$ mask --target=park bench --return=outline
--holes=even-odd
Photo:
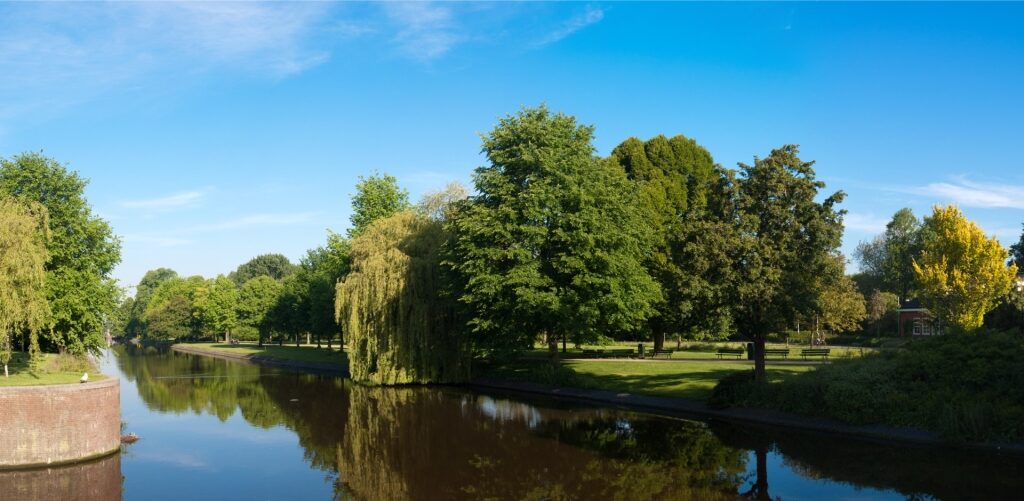
[[[785,359],[787,359],[790,352],[790,350],[785,348],[778,348],[774,349],[770,348],[765,348],[765,354],[766,358],[772,356],[780,356]]]
[[[663,356],[666,358],[671,358],[674,351],[674,350],[669,349],[667,350],[653,350],[652,355],[653,358],[659,358],[657,357]]]
[[[608,350],[604,352],[604,358],[632,358],[634,355],[634,349],[614,349],[612,350]]]
[[[583,349],[582,352],[582,358],[601,358],[604,353],[604,349]]]
[[[805,360],[808,357],[820,357],[827,360],[831,349],[802,349],[801,354]]]
[[[720,359],[724,356],[734,356],[738,359],[745,354],[745,349],[741,348],[719,348],[716,353],[717,357]]]

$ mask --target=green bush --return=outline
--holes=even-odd
[[[901,349],[884,351],[861,358],[838,360],[817,370],[795,376],[782,382],[762,386],[746,383],[744,388],[730,388],[737,382],[723,380],[718,406],[740,405],[764,407],[813,416],[827,417],[855,424],[881,424],[916,427],[934,431],[951,440],[1024,440],[1024,338],[1010,333],[983,332],[970,335],[953,335],[913,341]]]

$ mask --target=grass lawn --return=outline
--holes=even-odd
[[[666,341],[665,348],[673,351],[671,357],[658,357],[662,359],[668,358],[675,359],[696,359],[719,360],[716,351],[720,348],[744,348],[746,343],[738,342],[697,343],[692,342],[684,343],[682,349],[676,349],[676,343]],[[631,349],[636,352],[639,342],[618,342],[613,344],[603,345],[584,345],[579,349],[569,346],[563,358],[575,358],[583,356],[582,350],[604,350]],[[825,346],[831,350],[829,358],[856,358],[879,350],[872,348]],[[545,360],[550,356],[546,347],[537,346],[523,355],[528,358]],[[790,344],[790,360],[801,360],[800,350],[810,347],[805,345]],[[645,351],[648,355],[653,352],[653,342],[644,342]],[[768,343],[767,348],[786,348],[786,344]],[[769,357],[772,361],[778,357]]]
[[[8,368],[10,376],[5,378],[0,371],[0,386],[24,386],[58,384],[78,383],[83,372],[88,372],[90,381],[106,379],[104,375],[100,374],[85,361],[75,360],[70,363],[67,356],[63,357],[56,354],[44,354],[44,359],[36,373],[30,372],[26,353],[14,352]]]
[[[522,360],[516,363],[485,369],[484,377],[514,381],[525,381],[660,396],[688,398],[698,400],[707,400],[711,391],[721,378],[736,371],[752,369],[752,365],[723,362],[717,360],[667,363],[624,360],[601,361],[587,360],[565,360],[561,362],[562,371],[554,374],[547,361]],[[768,376],[771,381],[779,381],[798,373],[814,370],[817,366],[775,366],[768,366]]]
[[[305,362],[330,363],[342,365],[346,362],[345,354],[336,347],[329,350],[325,346],[319,349],[312,345],[306,345],[298,347],[285,345],[281,346],[265,344],[262,348],[255,344],[239,344],[235,345],[218,343],[185,343],[184,346],[221,352],[260,356]]]

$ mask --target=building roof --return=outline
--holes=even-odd
[[[922,304],[919,298],[912,298],[904,301],[898,311],[929,311]]]

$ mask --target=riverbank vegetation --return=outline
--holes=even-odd
[[[0,378],[0,386],[28,386],[58,384],[78,384],[83,373],[88,373],[90,382],[106,379],[86,357],[68,354],[40,353],[34,359],[26,353],[20,352],[14,352],[9,362],[9,376]]]
[[[768,385],[754,385],[748,370],[723,380],[711,395],[711,403],[716,406],[764,407],[813,416],[826,417],[857,424],[884,424],[919,428],[933,431],[953,440],[993,440],[1016,441],[1024,439],[1024,373],[1020,369],[1024,354],[1024,341],[1017,333],[985,331],[972,335],[952,335],[920,340],[907,345],[905,349],[884,351],[856,359],[840,360],[818,369]]]

